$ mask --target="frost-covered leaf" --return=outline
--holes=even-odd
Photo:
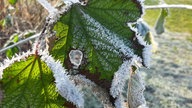
[[[30,107],[37,108],[59,108],[63,106],[64,101],[62,98],[55,90],[54,78],[51,71],[46,65],[45,63],[41,61],[39,56],[31,55],[24,60],[18,61],[14,63],[10,66],[5,69],[3,75],[2,83],[3,87],[3,91],[4,97],[2,102],[1,103],[1,107],[4,108],[13,108],[11,107],[18,108],[26,108]]]
[[[71,50],[77,49],[83,52],[83,57],[81,65],[80,64],[79,69],[84,70],[89,70],[90,73],[100,72],[101,78],[107,79],[111,79],[114,72],[118,70],[118,68],[122,63],[124,59],[129,59],[135,55],[142,56],[142,50],[143,46],[139,44],[135,38],[135,33],[127,26],[127,22],[133,22],[137,20],[141,16],[142,12],[142,8],[140,2],[136,0],[89,0],[86,6],[82,6],[79,4],[73,4],[70,10],[60,18],[59,22],[56,23],[54,29],[57,33],[56,35],[60,38],[55,42],[55,46],[52,51],[52,55],[57,59],[59,59],[64,62],[67,68],[70,69],[74,67],[69,64],[69,54]]]
[[[124,61],[124,63],[120,66],[118,70],[115,74],[114,77],[110,91],[110,94],[116,99],[115,102],[115,107],[118,108],[136,108],[141,105],[145,105],[145,99],[143,93],[143,92],[145,88],[144,83],[143,83],[141,78],[139,74],[141,73],[137,72],[137,67],[138,69],[139,64],[137,64],[137,62],[139,58],[134,58],[128,61]]]
[[[42,53],[42,57],[41,58],[47,65],[52,71],[53,73],[53,75],[55,79],[57,91],[59,92],[61,96],[65,98],[66,100],[71,102],[79,108],[83,108],[84,106],[84,102],[83,95],[80,91],[78,87],[76,87],[76,85],[73,81],[72,79],[72,81],[69,79],[70,77],[64,68],[59,61],[55,61],[52,57],[47,54],[47,52],[40,52]]]
[[[162,9],[159,17],[157,21],[155,26],[155,30],[157,34],[162,34],[164,31],[164,27],[165,19],[168,15],[168,9]]]
[[[143,82],[141,77],[139,71],[138,71],[134,69],[132,69],[132,71],[128,84],[128,100],[129,108],[136,108],[140,107],[139,108],[141,107],[146,108],[146,103],[143,93],[145,89],[145,87],[144,82]]]
[[[137,30],[138,28],[138,33],[142,36],[146,36],[148,34],[149,30],[149,26],[145,23],[142,21],[138,21],[136,25]]]
[[[84,95],[84,99],[85,103],[84,108],[114,108],[110,100],[108,92],[104,89],[102,88],[98,85],[93,82],[85,77],[86,76],[80,75],[73,75],[75,76],[71,76],[71,79],[76,83],[77,87],[81,90]]]

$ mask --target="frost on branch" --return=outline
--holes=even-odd
[[[63,67],[59,61],[55,61],[51,56],[47,55],[47,52],[41,52],[42,57],[41,58],[47,65],[47,66],[51,68],[52,71],[55,78],[56,86],[57,89],[61,96],[62,96],[69,101],[76,105],[77,107],[82,108],[84,107],[84,103],[83,94],[80,93],[80,92],[75,86],[74,82],[69,79],[69,75],[67,75],[66,71]]]
[[[88,0],[62,0],[63,3],[61,4],[65,4],[59,9],[57,9],[48,2],[48,0],[38,0],[39,3],[49,12],[49,16],[46,18],[49,19],[49,22],[47,23],[52,24],[57,22],[57,21],[61,16],[63,14],[69,10],[73,4],[78,3],[82,5],[83,6],[85,6],[87,4]]]

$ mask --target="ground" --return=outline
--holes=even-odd
[[[185,33],[178,33],[168,32],[168,31],[163,34],[159,36],[156,35],[155,38],[159,45],[157,53],[152,55],[152,60],[150,69],[141,69],[146,85],[146,87],[145,96],[148,103],[149,108],[192,108],[192,60],[191,62],[192,56],[192,42],[188,41],[188,37],[192,35]]]
[[[192,14],[192,10],[178,9],[171,9],[165,23],[166,32],[161,35],[157,35],[153,32],[155,39],[159,45],[157,53],[153,54],[152,57],[151,65],[150,69],[141,69],[146,84],[146,88],[145,95],[149,108],[192,108],[192,51]],[[152,31],[153,31],[155,23],[159,15],[160,10],[147,10],[144,16],[145,21],[150,25]],[[163,0],[170,4],[188,4],[188,5],[192,4],[192,0]],[[154,4],[158,4],[158,0],[146,0],[146,4],[149,5]]]

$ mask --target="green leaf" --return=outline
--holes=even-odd
[[[19,41],[19,37],[18,34],[12,34],[14,35],[10,36],[10,39],[5,43],[4,47],[7,47]],[[14,47],[7,50],[6,51],[6,55],[8,58],[12,58],[15,54],[19,52],[19,47],[17,46]]]
[[[79,68],[80,71],[88,70],[91,73],[100,72],[100,78],[107,79],[111,79],[114,73],[122,63],[123,59],[128,59],[135,54],[141,56],[143,47],[135,39],[135,33],[129,29],[126,22],[133,22],[137,20],[137,19],[141,17],[142,11],[140,3],[136,0],[89,0],[87,6],[81,6],[80,4],[76,4],[72,5],[71,9],[66,14],[61,17],[60,21],[56,23],[54,29],[57,34],[56,34],[59,38],[55,43],[55,45],[52,51],[52,55],[57,59],[62,60],[66,68],[71,69],[74,67],[69,64],[69,59],[68,55],[72,49],[77,49],[83,51],[83,62]]]
[[[24,61],[16,62],[12,65],[4,70],[3,78],[2,81],[4,93],[4,97],[2,102],[1,103],[1,108],[13,108],[11,107],[18,108],[59,108],[63,106],[64,101],[60,95],[55,91],[55,88],[54,79],[50,69],[46,66],[44,62],[41,61],[39,56],[35,56],[33,55],[29,57]]]
[[[7,50],[6,51],[6,55],[8,58],[12,58],[15,54],[19,52],[19,48],[16,46]]]
[[[15,5],[17,2],[17,0],[9,0],[9,2],[11,5]]]
[[[157,21],[155,26],[155,30],[157,34],[162,34],[164,31],[164,27],[165,19],[168,15],[168,9],[163,9],[162,8],[161,13]]]
[[[16,34],[13,38],[13,42],[15,42],[15,43],[19,41],[19,36],[17,35]]]

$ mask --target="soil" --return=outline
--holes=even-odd
[[[188,41],[186,37],[191,36],[191,34],[183,33],[174,33],[166,31],[164,34],[155,36],[155,39],[158,43],[159,44],[157,53],[152,55],[152,58],[151,65],[150,69],[141,69],[146,84],[146,88],[145,95],[149,108],[192,108],[192,42]]]

